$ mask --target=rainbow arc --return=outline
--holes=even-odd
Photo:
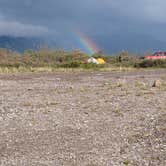
[[[77,31],[77,35],[79,43],[79,46],[88,52],[88,54],[92,54],[91,55],[99,51],[100,50],[97,46],[92,40],[93,39],[91,39],[83,33],[79,31]]]

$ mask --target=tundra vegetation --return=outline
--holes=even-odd
[[[42,49],[36,51],[30,50],[26,50],[25,52],[21,53],[17,53],[13,51],[5,49],[0,49],[0,70],[4,72],[13,71],[35,71],[37,68],[39,71],[43,69],[49,70],[64,69],[72,69],[76,68],[81,69],[105,69],[132,68],[165,68],[166,66],[166,60],[145,60],[140,58],[140,56],[132,54],[126,51],[123,51],[117,54],[113,55],[105,55],[101,52],[96,53],[92,55],[91,54],[92,57],[97,58],[102,58],[105,60],[106,64],[102,65],[90,64],[87,63],[87,61],[90,56],[91,55],[88,55],[84,53],[79,50],[66,51],[62,50],[54,50],[46,48],[42,48]]]

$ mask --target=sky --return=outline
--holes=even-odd
[[[61,43],[69,47],[76,47],[76,38],[79,38],[77,32],[80,31],[93,40],[95,40],[94,42],[99,43],[97,40],[103,38],[109,38],[114,37],[117,35],[138,36],[138,35],[151,38],[162,41],[166,42],[166,38],[165,37],[166,33],[165,29],[166,25],[166,0],[83,0],[14,0],[0,0],[0,35],[18,36],[29,37],[43,37],[48,38],[51,40],[57,40]]]

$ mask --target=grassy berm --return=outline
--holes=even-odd
[[[5,166],[102,166],[166,166],[166,69],[146,71],[142,70],[129,72],[72,72],[54,73],[0,74],[0,165]],[[161,83],[159,87],[152,87],[154,80],[160,80]]]

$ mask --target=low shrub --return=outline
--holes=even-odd
[[[91,63],[83,63],[83,65],[82,63],[80,67],[86,69],[99,69],[105,67],[105,65],[99,65]]]
[[[139,63],[138,63],[136,67],[144,68],[153,67],[162,68],[166,68],[166,60],[159,59],[157,60],[144,60]]]
[[[9,50],[4,49],[0,49],[0,67],[7,67],[12,68],[10,67],[19,68],[21,67],[26,68],[37,68],[41,67],[61,68],[59,67],[66,68],[73,68],[94,69],[99,69],[105,67],[134,67],[141,68],[156,67],[160,67],[165,68],[166,66],[166,60],[143,60],[136,56],[127,52],[128,51],[123,51],[116,55],[104,55],[100,52],[94,54],[93,57],[98,58],[102,58],[105,60],[106,64],[102,65],[91,64],[87,63],[87,61],[90,57],[84,53],[83,53],[78,50],[74,50],[69,52],[63,51],[65,50],[60,50],[42,49],[37,51],[29,50],[28,50],[21,54],[13,52]]]
[[[58,66],[58,67],[69,68],[77,68],[81,67],[81,62],[75,61],[71,61],[63,63],[59,65]]]

